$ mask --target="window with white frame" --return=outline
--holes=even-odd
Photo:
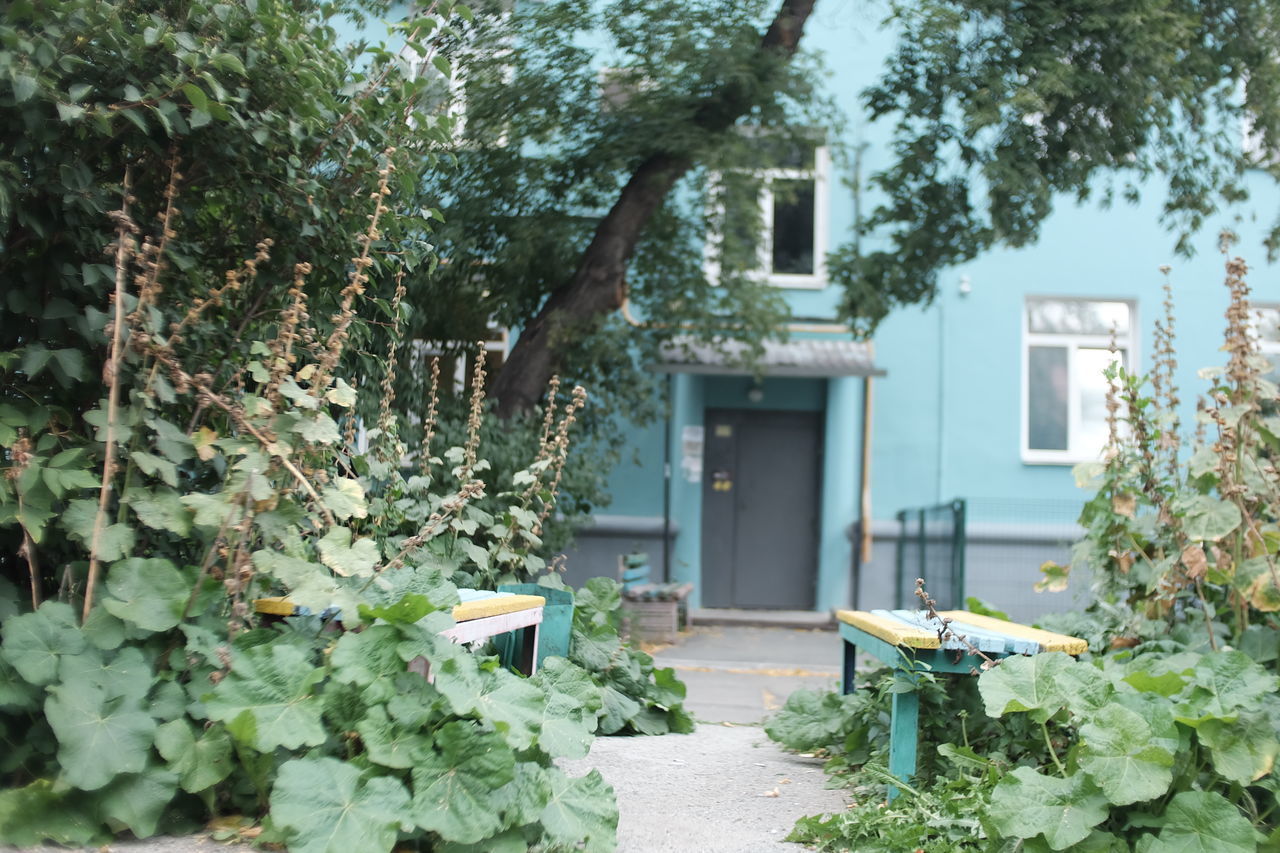
[[[1031,463],[1071,463],[1096,459],[1105,445],[1108,436],[1106,400],[1108,382],[1103,373],[1116,360],[1123,366],[1134,364],[1134,306],[1127,301],[1065,298],[1028,297],[1025,304],[1023,334],[1023,392],[1022,459]],[[1118,352],[1110,352],[1113,332]]]
[[[781,287],[820,288],[826,285],[825,256],[828,249],[828,226],[827,219],[830,165],[829,148],[818,143],[789,139],[765,141],[767,169],[726,171],[715,178],[716,216],[722,226],[709,257],[709,273],[718,278],[722,265],[745,270]]]

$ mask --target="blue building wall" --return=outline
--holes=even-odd
[[[1261,173],[1250,180],[1254,196],[1248,204],[1214,217],[1194,240],[1195,258],[1174,256],[1175,236],[1160,225],[1161,187],[1152,186],[1138,205],[1059,202],[1036,245],[1019,250],[1000,249],[944,273],[935,303],[900,310],[886,320],[875,336],[876,362],[889,376],[874,380],[870,512],[879,540],[862,572],[859,600],[854,602],[850,579],[852,548],[847,528],[858,516],[860,413],[863,399],[861,379],[766,379],[759,404],[745,399],[750,380],[681,374],[674,378],[669,453],[674,465],[670,511],[679,532],[672,545],[671,578],[699,581],[702,486],[679,475],[683,427],[701,425],[705,408],[802,408],[825,413],[817,609],[848,605],[883,606],[893,557],[886,545],[897,510],[964,498],[970,501],[971,550],[969,590],[1022,618],[1082,603],[1072,596],[1039,597],[1030,592],[1045,554],[1064,558],[1074,516],[1087,495],[1076,488],[1070,464],[1026,464],[1021,453],[1023,312],[1027,295],[1122,299],[1134,303],[1137,365],[1151,366],[1151,324],[1163,314],[1160,265],[1172,265],[1184,424],[1194,424],[1194,397],[1204,384],[1195,371],[1220,362],[1226,300],[1217,232],[1227,226],[1242,235],[1235,251],[1252,262],[1255,299],[1280,303],[1274,268],[1266,263],[1261,243],[1264,227],[1280,206],[1280,194]],[[894,38],[878,25],[888,12],[885,4],[821,4],[805,36],[808,46],[823,53],[830,72],[828,86],[851,120],[843,143],[849,151],[861,146],[862,177],[887,164],[888,127],[866,123],[857,94],[877,76]],[[640,467],[626,463],[613,473],[611,485],[617,503],[607,511],[641,518],[661,513],[662,467],[654,443],[664,432],[660,423],[633,433],[644,460]],[[830,239],[832,246],[848,238],[855,218],[850,157],[831,176]],[[834,318],[840,293],[830,288],[789,291],[788,299],[796,316]],[[863,211],[877,203],[869,194],[860,200]]]
[[[1151,363],[1151,323],[1162,314],[1161,265],[1173,266],[1183,424],[1193,424],[1198,368],[1219,364],[1225,295],[1217,231],[1226,226],[1242,235],[1236,250],[1253,264],[1254,299],[1280,304],[1275,268],[1264,262],[1263,229],[1280,207],[1280,194],[1262,174],[1250,176],[1251,202],[1212,218],[1193,242],[1195,258],[1174,256],[1175,237],[1160,225],[1161,187],[1152,186],[1138,205],[1103,206],[1060,199],[1036,246],[997,250],[944,273],[933,304],[902,309],[887,319],[875,336],[876,362],[889,376],[873,380],[869,523],[877,535],[870,562],[862,567],[856,603],[850,569],[854,550],[847,530],[860,511],[862,379],[764,379],[761,399],[750,399],[751,378],[677,374],[670,378],[670,419],[630,430],[629,450],[609,477],[613,503],[583,535],[570,564],[570,581],[613,572],[615,555],[638,545],[649,550],[668,578],[695,582],[694,607],[700,603],[702,484],[682,471],[687,427],[702,426],[706,408],[771,409],[823,412],[823,436],[816,607],[886,605],[893,565],[891,539],[897,510],[966,498],[970,507],[970,590],[1022,618],[1080,603],[1069,596],[1050,601],[1030,594],[1038,564],[1047,554],[1059,558],[1074,531],[1069,523],[1086,495],[1077,489],[1069,465],[1025,463],[1021,455],[1023,310],[1027,295],[1125,299],[1134,303],[1137,364],[1145,370]],[[867,122],[859,93],[876,78],[894,44],[894,34],[881,23],[890,14],[887,2],[821,3],[805,34],[805,47],[822,53],[828,72],[826,87],[849,118],[829,187],[828,233],[831,246],[849,238],[855,221],[854,166],[863,178],[889,164],[889,124]],[[788,301],[797,317],[834,319],[840,296],[837,288],[787,291]],[[871,191],[857,202],[868,211],[879,201]]]

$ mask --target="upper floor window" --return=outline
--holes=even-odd
[[[1123,301],[1029,297],[1025,303],[1023,341],[1023,399],[1022,460],[1032,463],[1071,463],[1098,458],[1108,438],[1106,399],[1108,382],[1103,373],[1115,360],[1125,367],[1133,364],[1133,305]],[[1110,350],[1113,332],[1118,350],[1114,355]]]
[[[826,286],[825,256],[828,249],[828,225],[827,218],[830,168],[830,150],[816,142],[790,139],[782,140],[762,140],[765,168],[727,171],[715,178],[716,209],[712,213],[722,226],[709,253],[709,272],[716,276],[726,266],[759,276],[780,287],[819,288]]]

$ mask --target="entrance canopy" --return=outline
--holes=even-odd
[[[875,366],[871,343],[845,340],[797,339],[787,341],[767,340],[763,343],[763,354],[753,364],[749,359],[750,347],[740,341],[726,340],[710,343],[683,336],[663,346],[661,363],[655,367],[659,372],[749,376],[758,374],[777,377],[796,377],[885,376],[885,371]]]

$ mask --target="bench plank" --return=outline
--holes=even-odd
[[[942,646],[936,632],[931,632],[886,615],[863,611],[837,610],[837,618],[841,621],[854,626],[890,645],[921,649],[937,649]]]
[[[540,596],[492,593],[488,596],[473,598],[469,601],[464,601],[453,608],[452,614],[456,623],[538,608],[545,606],[545,599]]]
[[[952,622],[951,632],[964,634],[967,640],[983,652],[1004,654],[1010,643],[1005,635],[986,630],[973,629],[965,631],[960,631],[958,622]],[[894,617],[914,626],[931,632],[936,635],[946,629],[940,619],[928,618],[923,611],[910,611],[906,610],[884,611],[875,610],[875,614],[889,612]],[[968,650],[963,641],[954,636],[942,641],[942,648],[950,650]]]
[[[1088,645],[1086,640],[1059,634],[965,611],[944,611],[941,615],[988,630],[994,630],[1037,643],[1042,651],[1060,651],[1072,655],[1079,655],[1087,651]]]
[[[541,605],[537,607],[458,621],[454,627],[441,631],[441,635],[459,643],[471,643],[515,630],[541,624],[543,613]]]

